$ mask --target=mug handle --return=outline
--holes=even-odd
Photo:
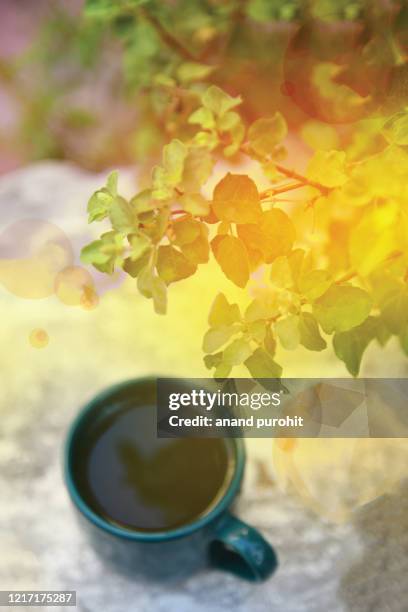
[[[253,581],[265,580],[276,570],[278,563],[277,557],[273,548],[256,529],[248,525],[231,514],[227,512],[217,526],[213,540],[210,545],[210,561],[212,565],[231,572],[242,578]]]

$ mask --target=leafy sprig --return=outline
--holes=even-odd
[[[316,151],[311,158],[305,176],[282,164],[287,126],[280,112],[246,126],[236,109],[242,101],[211,85],[203,93],[188,122],[197,127],[188,140],[174,139],[164,147],[162,163],[153,168],[150,186],[127,200],[118,193],[116,172],[110,175],[106,185],[92,196],[88,204],[89,222],[110,219],[112,229],[83,249],[82,260],[109,274],[119,267],[136,279],[140,293],[153,301],[157,313],[165,314],[168,286],[190,276],[213,255],[227,278],[237,286],[245,289],[253,272],[262,266],[268,270],[269,280],[266,287],[257,288],[244,314],[222,294],[217,296],[209,316],[209,328],[203,342],[206,366],[218,377],[228,376],[232,368],[243,363],[255,378],[281,376],[282,369],[275,360],[276,347],[292,351],[300,345],[311,351],[324,351],[331,335],[335,355],[344,362],[352,375],[358,374],[363,353],[373,339],[383,345],[391,335],[399,336],[402,348],[407,351],[408,323],[407,249],[408,219],[404,206],[404,187],[401,179],[408,166],[407,154],[400,147],[401,130],[393,134],[387,119],[382,130],[389,143],[377,154],[355,161],[348,152],[336,150]],[[259,163],[272,185],[262,193],[248,175],[227,173],[215,186],[211,201],[200,193],[218,158],[236,155],[237,151]],[[326,232],[319,244],[295,218],[311,208],[316,232]],[[302,188],[304,196],[294,201],[291,216],[279,206],[279,194]],[[378,170],[387,167],[387,185]],[[335,243],[340,240],[344,242],[340,253]]]

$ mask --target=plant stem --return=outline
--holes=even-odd
[[[353,270],[346,273],[334,282],[336,282],[336,284],[340,284],[344,282],[346,282],[358,276],[358,272],[354,270]],[[386,262],[391,262],[397,259],[403,255],[403,251],[394,251],[384,260],[384,264]]]
[[[157,18],[150,13],[144,8],[139,8],[138,13],[141,16],[153,26],[163,43],[168,47],[174,51],[179,55],[186,60],[191,61],[196,61],[196,59],[192,53],[185,47],[165,29]]]
[[[353,270],[352,270],[343,275],[338,279],[334,282],[336,282],[336,284],[341,284],[350,280],[357,276],[357,272]]]
[[[315,181],[310,180],[306,177],[300,174],[293,170],[287,168],[279,164],[275,164],[277,170],[282,174],[283,174],[289,178],[292,178],[298,181],[304,185],[312,186],[319,190],[326,195],[330,192],[330,188],[327,187]]]
[[[261,199],[265,198],[296,189],[300,188],[304,186],[303,183],[293,183],[291,184],[283,185],[283,186],[275,188],[268,189],[261,193],[260,195]]]
[[[293,170],[279,164],[275,164],[276,169],[282,174],[287,177],[295,180],[302,184],[300,184],[299,187],[304,186],[311,186],[319,190],[323,195],[327,195],[332,189],[318,182],[309,179],[305,176]],[[248,143],[243,143],[245,144],[241,145],[239,150],[244,154],[248,156],[249,154],[249,148]],[[294,185],[291,189],[295,189]]]

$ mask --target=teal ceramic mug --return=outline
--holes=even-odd
[[[81,410],[70,428],[66,439],[64,462],[65,481],[71,498],[77,510],[79,520],[87,530],[92,545],[107,561],[118,569],[132,575],[139,575],[151,579],[166,579],[179,578],[206,566],[211,565],[231,572],[243,578],[255,581],[263,580],[269,577],[277,567],[277,560],[274,550],[258,531],[234,516],[231,509],[240,490],[245,466],[245,451],[242,439],[222,440],[229,448],[231,466],[228,484],[215,504],[196,518],[174,528],[145,531],[119,524],[94,508],[83,493],[75,465],[79,455],[88,444],[95,426],[112,417],[127,406],[150,406],[149,433],[156,435],[156,378],[143,378],[129,381],[116,385],[102,392]]]

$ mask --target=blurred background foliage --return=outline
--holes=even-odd
[[[142,160],[149,166],[164,144],[176,135],[182,139],[189,128],[186,119],[207,82],[217,84],[232,95],[244,94],[243,116],[250,122],[284,107],[289,128],[299,129],[310,119],[341,125],[346,139],[348,123],[379,111],[384,112],[408,103],[408,70],[404,55],[408,47],[408,5],[398,0],[240,0],[71,0],[3,0],[1,7],[0,40],[0,170],[4,172],[32,160],[47,158],[69,159],[92,171]],[[318,64],[317,83],[312,81]]]

